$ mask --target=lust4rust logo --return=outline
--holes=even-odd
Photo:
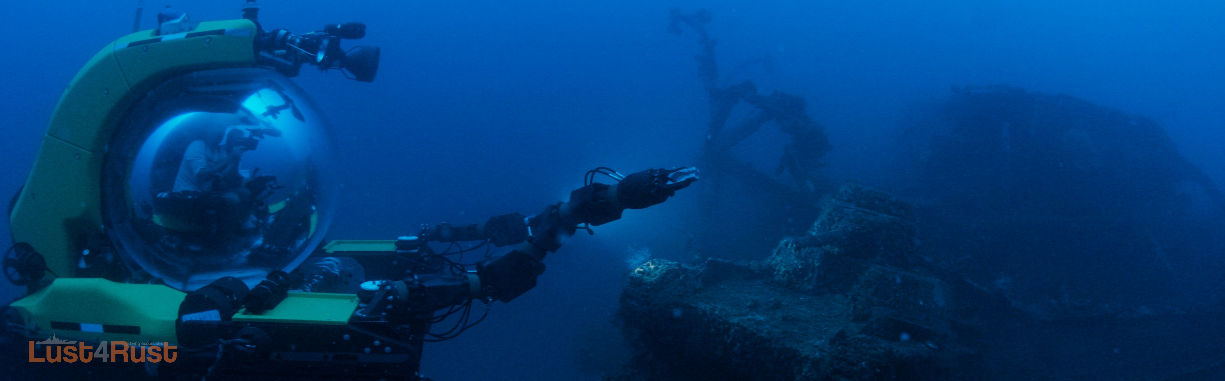
[[[28,362],[33,363],[92,363],[96,362],[107,363],[174,363],[178,358],[178,347],[165,342],[152,344],[139,344],[122,341],[101,341],[96,346],[87,345],[83,342],[62,340],[54,336],[42,341],[29,341],[28,348]]]

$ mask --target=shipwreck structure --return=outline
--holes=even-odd
[[[915,228],[910,207],[883,193],[855,185],[846,186],[822,203],[822,213],[808,233],[781,241],[771,256],[764,261],[739,263],[712,258],[694,266],[655,258],[632,271],[621,301],[621,315],[627,333],[641,352],[616,380],[690,379],[725,380],[740,379],[775,380],[818,379],[946,379],[974,352],[961,345],[954,327],[960,306],[971,299],[961,295],[961,286],[945,282],[913,258],[916,247]]]
[[[1155,121],[1069,96],[1044,94],[1003,86],[956,89],[946,101],[926,107],[911,120],[903,140],[908,146],[899,162],[908,163],[905,199],[923,200],[915,205],[923,222],[924,255],[950,271],[961,274],[986,289],[1005,294],[1022,309],[1053,319],[1157,314],[1198,308],[1216,303],[1225,289],[1225,257],[1225,195],[1203,172],[1180,155],[1175,144]]]
[[[963,380],[996,379],[1146,379],[1208,380],[1225,376],[1225,325],[1219,323],[1225,303],[1189,312],[1154,311],[1132,315],[1056,316],[1027,308],[997,291],[984,288],[960,275],[941,269],[923,255],[917,237],[922,228],[915,208],[882,192],[850,184],[822,202],[820,216],[807,233],[782,240],[767,260],[746,262],[711,259],[689,264],[653,258],[631,271],[620,301],[620,322],[637,355],[607,380],[883,380],[916,379]]]
[[[682,263],[654,258],[631,271],[621,298],[620,321],[636,355],[609,380],[1059,379],[1222,379],[1225,375],[1225,325],[1219,322],[1225,311],[1225,196],[1209,178],[1179,155],[1175,145],[1154,121],[1071,97],[998,86],[955,90],[948,100],[926,106],[909,123],[899,161],[909,164],[895,196],[858,185],[846,185],[817,202],[812,227],[781,240],[767,259],[752,261],[708,259]]]
[[[718,237],[734,236],[740,241],[755,241],[749,235],[757,236],[767,245],[779,236],[765,232],[790,232],[795,220],[810,220],[816,211],[816,202],[820,195],[832,192],[832,186],[822,175],[823,159],[832,148],[823,128],[806,113],[804,98],[780,91],[761,93],[753,81],[745,80],[725,85],[722,81],[715,51],[717,42],[706,29],[712,15],[706,10],[686,13],[673,9],[670,16],[669,31],[678,35],[688,30],[697,35],[702,51],[697,55],[698,73],[709,102],[709,115],[704,142],[698,165],[704,172],[702,208],[706,225],[698,242],[708,246],[697,251],[709,252],[714,248],[726,249],[737,244]],[[790,140],[779,150],[780,154],[773,174],[760,171],[751,162],[737,157],[733,151],[740,144],[769,126],[775,126]],[[723,225],[717,222],[740,218],[747,214],[758,214],[760,218],[750,225],[761,229],[744,235],[745,224],[735,221]],[[732,204],[752,204],[739,210],[728,209]],[[741,251],[747,247],[732,247]]]

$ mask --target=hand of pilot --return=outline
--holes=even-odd
[[[236,160],[240,158],[243,153],[253,150],[258,145],[258,140],[250,135],[250,132],[242,128],[236,128],[232,127],[229,130],[226,140],[226,149],[227,159],[232,160]]]

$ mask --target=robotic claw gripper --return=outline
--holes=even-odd
[[[478,225],[424,227],[417,235],[384,241],[324,241],[335,190],[323,173],[331,161],[318,136],[325,128],[318,113],[290,80],[303,63],[340,70],[360,81],[372,81],[377,68],[378,48],[340,49],[340,40],[360,38],[366,30],[360,23],[336,24],[305,35],[262,30],[256,21],[257,9],[249,2],[243,19],[192,24],[183,14],[163,13],[160,28],[124,36],[102,49],[78,74],[60,99],[29,179],[9,207],[13,245],[3,262],[5,276],[28,293],[4,308],[6,348],[20,349],[11,375],[43,375],[55,372],[90,376],[156,374],[175,378],[272,377],[283,379],[417,379],[423,343],[450,339],[485,317],[473,318],[473,305],[512,300],[533,287],[544,268],[543,259],[578,229],[618,220],[624,210],[657,205],[698,179],[696,168],[651,169],[626,176],[606,168],[595,169],[567,201],[548,206],[536,215],[505,214]],[[179,350],[177,361],[135,367],[118,365],[95,367],[24,363],[53,338],[84,343],[117,342],[171,345]],[[238,183],[231,189],[184,189],[178,181],[193,160],[189,152],[224,148],[231,137],[254,141],[231,167],[252,166],[259,175],[234,171],[222,175]],[[323,286],[342,261],[362,270],[361,287],[353,290]],[[513,246],[509,253],[463,264],[452,255],[493,247]],[[461,249],[436,251],[431,243],[450,243]],[[599,173],[616,180],[611,185],[593,181]],[[285,163],[305,151],[317,155]]]

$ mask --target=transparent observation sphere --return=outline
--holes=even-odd
[[[168,79],[137,101],[119,127],[107,150],[103,181],[103,212],[108,234],[117,252],[137,274],[145,274],[179,290],[192,291],[225,276],[237,277],[252,287],[273,270],[289,271],[299,265],[320,242],[329,225],[336,197],[335,162],[328,124],[296,85],[280,74],[265,69],[224,69],[194,72]]]

